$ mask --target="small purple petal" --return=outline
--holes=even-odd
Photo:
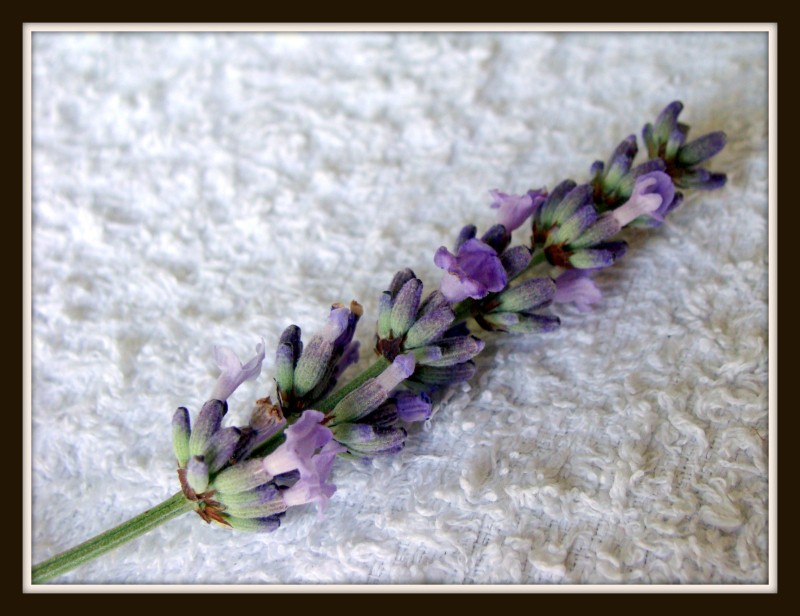
[[[209,398],[224,401],[245,381],[254,379],[260,374],[265,354],[265,345],[263,339],[256,347],[256,355],[245,364],[241,363],[234,351],[227,347],[214,347],[214,357],[218,366],[222,371]]]
[[[263,459],[263,468],[270,474],[274,476],[296,469],[300,471],[301,479],[305,474],[314,474],[314,465],[312,461],[314,453],[331,439],[330,430],[319,423],[324,419],[324,414],[315,410],[306,410],[295,423],[285,430],[286,440],[272,453]]]
[[[415,359],[413,353],[405,353],[407,354],[397,356],[391,365],[374,379],[388,392],[389,392],[399,385],[403,381],[412,375],[415,369]]]
[[[286,429],[286,441],[262,461],[262,468],[273,476],[297,470],[301,476],[297,483],[283,493],[284,501],[288,507],[316,501],[320,512],[330,497],[335,491],[335,486],[327,482],[335,456],[339,453],[345,451],[344,447],[332,441],[332,434],[329,428],[322,426],[320,422],[324,419],[323,413],[313,410],[305,410],[296,423]]]
[[[316,502],[319,514],[323,512],[329,499],[336,492],[336,486],[328,481],[334,460],[337,455],[346,451],[345,447],[330,439],[312,459],[313,470],[305,473],[301,470],[301,477],[294,485],[281,493],[287,506],[295,506],[312,502]]]
[[[484,286],[477,282],[466,278],[462,278],[455,274],[446,273],[442,279],[440,286],[440,291],[448,300],[454,304],[470,297],[478,299],[486,296],[488,292]]]
[[[555,279],[556,290],[554,298],[554,303],[574,303],[578,310],[582,312],[590,312],[593,305],[599,303],[602,298],[602,293],[586,271],[573,269],[565,271]]]
[[[637,177],[632,194],[628,201],[618,208],[614,210],[611,214],[622,228],[640,216],[647,215],[658,220],[663,220],[663,213],[668,210],[674,198],[675,188],[670,176],[663,172],[657,171]]]
[[[319,334],[327,342],[335,343],[343,335],[347,332],[350,319],[350,310],[339,305],[332,306],[325,325]]]
[[[512,195],[504,193],[495,189],[490,191],[493,199],[490,208],[498,210],[497,217],[498,223],[502,225],[510,232],[520,227],[536,210],[544,201],[545,197],[543,191],[534,191],[524,195]],[[535,193],[536,199],[532,198]]]
[[[479,240],[473,238],[465,242],[459,249],[457,256],[451,254],[446,248],[442,247],[436,252],[434,263],[439,267],[447,271],[441,283],[440,291],[452,304],[470,297],[477,299],[484,297],[490,292],[500,291],[505,287],[507,280],[506,274],[501,262],[495,250]]]

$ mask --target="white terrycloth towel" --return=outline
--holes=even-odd
[[[244,360],[263,336],[269,349],[260,379],[243,385],[230,400],[229,423],[244,424],[255,399],[273,393],[273,352],[282,329],[296,322],[307,336],[322,326],[331,303],[358,300],[366,310],[356,335],[364,351],[354,374],[371,360],[378,297],[398,269],[410,266],[431,290],[442,277],[431,256],[469,222],[484,230],[494,222],[489,189],[518,193],[569,178],[586,182],[590,166],[677,99],[693,136],[724,129],[729,145],[708,166],[730,176],[724,190],[693,193],[660,230],[632,233],[627,257],[596,277],[605,299],[589,314],[557,307],[563,326],[553,334],[488,337],[474,379],[439,401],[431,424],[412,429],[404,452],[366,466],[339,459],[333,470],[337,492],[321,519],[310,505],[291,509],[277,532],[265,535],[230,532],[189,513],[55,581],[66,583],[400,584],[768,583],[768,42],[766,33],[34,33],[32,45],[32,559],[37,563],[141,512],[178,491],[169,421],[179,405],[196,413],[217,379],[212,346],[230,345]]]

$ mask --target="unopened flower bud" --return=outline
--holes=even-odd
[[[190,419],[188,410],[184,407],[180,407],[174,412],[172,423],[173,448],[178,464],[179,468],[185,468],[190,456],[190,449],[189,445],[191,432],[190,427]]]
[[[213,399],[206,402],[199,413],[190,437],[189,447],[191,456],[204,455],[211,437],[220,429],[221,421],[227,410],[227,404],[217,399]]]
[[[200,494],[207,490],[209,482],[209,470],[204,460],[203,456],[194,456],[188,461],[187,468],[187,473],[186,478],[189,485],[195,493]]]

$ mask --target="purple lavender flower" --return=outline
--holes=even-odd
[[[590,312],[593,305],[600,302],[602,298],[602,293],[591,278],[589,272],[585,270],[570,269],[564,272],[555,279],[556,290],[553,301],[560,304],[574,303],[578,310],[582,312]]]
[[[510,232],[520,227],[546,199],[546,191],[542,189],[531,191],[524,195],[510,195],[493,188],[490,192],[493,198],[490,208],[498,210],[497,217],[498,222]]]
[[[306,410],[301,415],[299,419],[285,430],[286,441],[263,460],[263,467],[272,476],[283,474],[295,470],[300,470],[301,476],[315,473],[315,468],[312,459],[316,451],[322,447],[331,440],[331,431],[320,423],[324,418],[324,414],[315,410]]]
[[[660,171],[654,171],[640,176],[636,179],[631,196],[623,205],[609,213],[619,223],[620,229],[642,216],[648,216],[662,223],[666,213],[671,210],[675,194],[675,187],[669,175]]]
[[[312,502],[316,502],[319,513],[323,512],[329,500],[336,491],[336,486],[331,483],[327,483],[333,463],[337,455],[346,451],[345,447],[339,443],[331,440],[314,456],[315,471],[313,475],[302,476],[296,483],[282,493],[283,499],[287,507],[300,505]]]
[[[260,373],[265,355],[265,346],[263,338],[256,348],[256,356],[249,360],[246,364],[242,364],[235,352],[227,347],[214,347],[214,357],[218,366],[222,371],[209,398],[224,401],[245,381],[255,379]]]
[[[264,471],[274,476],[296,470],[300,472],[300,478],[296,484],[282,494],[287,507],[316,501],[320,512],[335,491],[335,485],[327,483],[333,461],[337,453],[345,451],[344,447],[332,441],[331,431],[320,423],[324,418],[324,414],[314,410],[306,410],[295,423],[285,430],[286,441],[262,461]]]
[[[455,303],[470,297],[476,299],[481,299],[490,293],[502,290],[507,282],[506,272],[495,250],[479,240],[473,238],[464,242],[458,250],[457,255],[453,255],[444,247],[439,248],[434,257],[434,263],[446,272],[441,282],[440,291],[450,303]]]

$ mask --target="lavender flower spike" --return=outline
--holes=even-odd
[[[586,271],[582,270],[572,269],[564,272],[555,279],[556,290],[553,301],[560,304],[574,303],[578,310],[582,312],[590,312],[593,305],[599,303],[602,298],[602,293]]]
[[[227,347],[214,347],[214,354],[215,361],[222,372],[218,379],[210,397],[212,399],[224,401],[245,381],[255,379],[260,373],[265,355],[265,344],[263,338],[256,348],[256,355],[245,364],[241,363],[234,351]]]
[[[498,210],[498,223],[502,224],[509,232],[513,231],[523,225],[524,223],[546,199],[546,192],[542,189],[535,191],[530,191],[524,195],[511,195],[501,192],[494,188],[490,193],[493,197],[493,201],[490,207]]]
[[[480,299],[492,292],[500,291],[506,286],[507,280],[506,272],[495,250],[479,240],[473,238],[464,242],[458,250],[457,255],[453,255],[444,247],[439,248],[434,257],[434,263],[446,272],[441,282],[440,291],[450,303],[456,303],[470,297],[476,299]]]

